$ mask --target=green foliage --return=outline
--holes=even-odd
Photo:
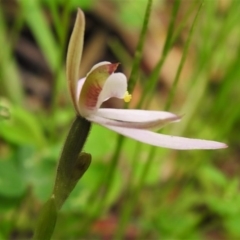
[[[27,184],[24,180],[23,172],[19,169],[13,161],[9,160],[4,160],[0,161],[0,195],[6,197],[12,198],[19,197],[23,195],[27,188]]]
[[[8,41],[8,37],[6,29],[7,29],[2,9],[0,9],[0,43],[2,47],[0,58],[0,82],[1,86],[0,90],[0,94],[7,97],[16,104],[21,104],[21,103],[23,96],[23,92],[22,85],[20,79],[18,70],[16,64],[16,62],[13,56],[13,50],[11,44],[12,43]]]
[[[10,115],[9,110],[5,107],[0,105],[0,120],[3,119],[9,119]]]
[[[43,131],[36,116],[28,111],[20,107],[12,105],[9,109],[10,114],[10,119],[1,122],[0,134],[2,138],[11,143],[19,145],[24,144],[32,145],[40,148],[41,147],[45,146],[46,142],[45,136],[43,135]]]

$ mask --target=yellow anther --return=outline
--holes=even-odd
[[[130,95],[128,91],[126,91],[124,95],[124,98],[123,98],[125,102],[130,102],[132,97],[131,93]]]

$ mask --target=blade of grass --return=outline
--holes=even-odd
[[[176,0],[173,7],[171,17],[170,23],[168,29],[167,35],[164,46],[163,50],[162,55],[155,68],[154,68],[152,73],[147,82],[145,87],[143,88],[145,89],[144,93],[142,97],[137,105],[137,108],[141,108],[143,104],[147,97],[148,97],[147,103],[149,100],[150,96],[153,91],[158,80],[159,73],[162,67],[165,60],[170,49],[170,45],[176,19],[177,14],[179,9],[180,4],[180,0]]]
[[[215,52],[217,51],[216,47],[219,46],[219,41],[218,36],[222,36],[222,43],[226,40],[227,34],[220,33],[222,31],[226,31],[226,26],[229,24],[223,21],[223,27],[220,28],[218,35],[211,36],[212,26],[207,23],[213,21],[214,21],[215,13],[215,9],[212,2],[205,2],[204,6],[204,10],[206,10],[207,16],[203,16],[209,20],[201,25],[201,29],[198,31],[206,34],[202,37],[208,39],[207,47],[206,45],[206,41],[202,42],[203,46],[199,48],[199,53],[200,57],[198,59],[198,65],[196,70],[193,74],[195,78],[190,84],[189,93],[186,102],[183,106],[181,110],[182,114],[187,113],[184,117],[184,121],[183,121],[176,126],[172,128],[172,133],[173,132],[177,135],[182,135],[189,126],[192,119],[198,109],[202,100],[205,92],[208,85],[208,76],[212,66],[211,62]]]
[[[156,148],[151,148],[148,158],[148,163],[146,168],[144,168],[142,175],[141,173],[142,178],[140,178],[140,183],[136,189],[136,192],[134,189],[133,193],[125,205],[120,218],[119,228],[117,234],[117,235],[119,239],[123,236],[124,232],[125,229],[130,218],[134,205],[135,205],[139,195],[141,189],[143,185],[151,165],[155,154]],[[195,26],[195,22],[197,18],[197,14],[196,16],[189,34],[187,42],[185,46],[182,58],[172,87],[170,96],[166,105],[166,109],[168,109],[171,105],[176,88],[178,81],[182,68],[183,65],[186,58],[187,52],[192,34],[193,30],[193,26]],[[136,154],[134,155],[132,167],[132,171],[130,175],[129,186],[128,190],[130,191],[131,188],[133,188],[133,182],[135,173],[134,170],[134,164],[136,164],[135,160],[139,158],[135,155],[140,151],[136,151]]]
[[[125,230],[129,221],[133,210],[139,197],[140,192],[145,182],[147,175],[148,175],[152,165],[155,154],[157,148],[155,147],[151,147],[147,159],[146,167],[144,168],[138,183],[134,190],[134,183],[135,169],[134,167],[138,158],[136,155],[139,151],[136,149],[137,150],[132,160],[132,170],[130,174],[130,176],[128,188],[128,193],[132,188],[132,193],[126,202],[123,209],[122,209],[120,217],[119,226],[116,235],[116,239],[122,239],[124,235]],[[201,5],[200,5],[194,19],[190,30],[188,36],[187,41],[184,47],[182,56],[176,75],[165,107],[165,111],[169,110],[170,107],[173,101],[173,97],[174,97],[182,68],[186,59],[190,43],[192,38],[193,32],[201,7]]]
[[[184,64],[187,57],[187,55],[194,30],[195,25],[198,18],[199,13],[202,6],[202,4],[200,4],[200,5],[194,19],[189,33],[187,38],[186,43],[184,47],[182,57],[178,68],[177,71],[175,78],[173,82],[173,84],[170,91],[169,96],[166,103],[165,108],[164,110],[167,111],[171,108],[170,107],[172,104],[176,91],[177,86],[179,81],[181,72]]]
[[[146,8],[145,15],[143,23],[143,25],[140,36],[135,55],[132,69],[130,77],[128,84],[130,84],[129,89],[130,93],[132,91],[136,83],[139,70],[139,67],[142,54],[144,41],[146,36],[147,28],[149,22],[152,0],[148,0],[148,3]],[[122,146],[124,137],[120,136],[118,138],[116,147],[107,176],[106,194],[105,197],[107,196],[107,193],[111,186],[111,179],[114,175],[115,170],[119,159]]]
[[[65,72],[63,67],[61,67],[65,65],[65,53],[67,46],[68,35],[69,23],[71,14],[70,7],[70,1],[66,2],[61,15],[61,21],[59,18],[58,20],[59,16],[55,16],[55,18],[57,18],[55,21],[54,25],[56,28],[58,32],[59,44],[59,56],[57,60],[56,67],[55,71],[53,71],[53,76],[54,82],[52,88],[52,96],[51,109],[53,114],[54,121],[50,121],[51,129],[52,135],[51,133],[52,138],[54,138],[56,134],[55,128],[55,124],[57,120],[56,113],[57,108],[58,106],[59,98],[61,98],[63,94],[61,93],[65,93],[66,85],[66,81]],[[56,12],[57,10],[58,9],[54,9],[51,11]],[[57,8],[55,7],[57,6],[53,7],[51,8]],[[54,13],[54,15],[58,14]]]
[[[239,54],[240,47],[238,41],[240,33],[239,29],[236,23],[239,19],[239,15],[240,5],[238,1],[232,1],[230,6],[224,17],[219,20],[218,28],[216,34],[215,32],[214,38],[210,38],[212,41],[211,47],[211,51],[206,57],[206,61],[211,67],[210,61],[214,66],[214,61],[218,61],[221,65],[221,73],[219,81],[217,84],[217,91],[212,92],[214,95],[214,101],[212,101],[213,104],[208,107],[212,107],[211,113],[208,118],[209,123],[212,131],[212,135],[217,138],[226,138],[226,136],[234,136],[231,131],[232,127],[238,121],[239,117],[239,110],[234,108],[237,105],[226,107],[226,102],[227,102],[234,97],[237,103],[239,94],[238,93],[239,60]],[[208,127],[203,125],[202,131],[209,132]],[[218,52],[224,52],[219,60]],[[232,46],[233,46],[238,50],[232,51]],[[222,117],[224,116],[229,116],[226,118]]]
[[[1,50],[0,61],[0,81],[2,86],[0,90],[1,94],[5,95],[8,98],[13,102],[17,104],[22,104],[23,96],[23,89],[19,75],[16,63],[13,58],[12,45],[11,47],[10,42],[8,39],[5,22],[2,10],[0,8],[0,46],[2,46]]]
[[[101,213],[105,208],[105,202],[107,202],[108,194],[113,182],[112,180],[115,174],[118,163],[123,145],[124,141],[124,137],[120,135],[119,135],[117,140],[116,147],[105,178],[104,179],[102,185],[104,185],[104,190],[102,196],[100,200],[98,199],[97,207],[92,216],[90,216],[88,220],[83,225],[82,229],[83,229],[85,233],[86,231],[89,227],[90,222],[97,216],[101,214]],[[152,3],[152,0],[148,0],[144,17],[143,24],[135,55],[134,54],[134,59],[132,69],[130,76],[129,83],[128,81],[129,91],[131,92],[135,86],[137,79],[143,49],[144,41],[146,36],[150,15]]]
[[[56,70],[59,57],[59,47],[47,22],[43,12],[41,9],[41,4],[40,6],[39,1],[35,1],[23,0],[18,2],[20,3],[20,4],[27,24],[32,32],[43,53],[45,58],[48,63],[51,70],[54,71]]]
[[[132,195],[134,196],[135,192],[134,194],[131,194],[131,190],[133,187],[133,183],[135,175],[135,167],[134,169],[135,163],[136,165],[135,159],[139,159],[140,152],[142,152],[138,150],[141,148],[142,143],[138,142],[136,144],[135,150],[136,149],[135,153],[132,159],[133,163],[130,165],[132,165],[132,169],[130,174],[129,175],[129,181],[128,179],[129,184],[126,191],[131,195],[129,198],[129,201],[127,201],[126,205],[122,211],[121,213],[122,213],[120,217],[120,227],[122,222],[124,226],[125,222],[126,221],[129,219],[129,215],[132,209],[132,204],[134,204],[134,200],[130,205]],[[188,9],[184,19],[178,27],[172,39],[171,38],[171,43],[170,45],[172,46],[177,37],[183,28],[184,28],[186,23],[189,18],[190,15],[196,6],[196,3],[195,3]],[[180,74],[182,66],[180,66],[180,68],[178,70],[179,73],[176,75],[175,80],[175,88],[176,88],[178,81],[179,76],[178,75]],[[165,108],[167,109],[170,107],[171,103],[169,104],[168,102],[168,107]],[[189,47],[185,47],[185,51],[187,52],[187,48]],[[153,151],[152,156],[156,155],[155,154]],[[183,66],[183,63],[185,60],[182,63]]]
[[[134,59],[131,73],[129,79],[128,84],[128,88],[129,92],[132,92],[135,86],[138,79],[138,75],[141,61],[144,43],[146,38],[146,35],[150,17],[152,2],[152,0],[148,0],[144,18],[143,25],[140,35],[137,47],[134,55]]]

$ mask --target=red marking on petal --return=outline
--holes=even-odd
[[[115,63],[113,64],[109,64],[108,67],[108,73],[111,74],[114,72],[115,72],[115,71],[117,68],[119,64],[120,63]]]
[[[102,87],[97,83],[96,85],[93,84],[88,90],[88,92],[86,97],[86,101],[85,103],[87,108],[91,109],[95,108],[98,100],[98,97],[101,91],[102,91]]]

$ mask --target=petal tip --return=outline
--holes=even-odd
[[[112,63],[108,65],[108,73],[111,74],[114,72],[115,72],[115,71],[119,65],[119,63]]]
[[[224,148],[228,148],[228,145],[224,143],[221,144],[223,144],[221,148],[226,149]]]

